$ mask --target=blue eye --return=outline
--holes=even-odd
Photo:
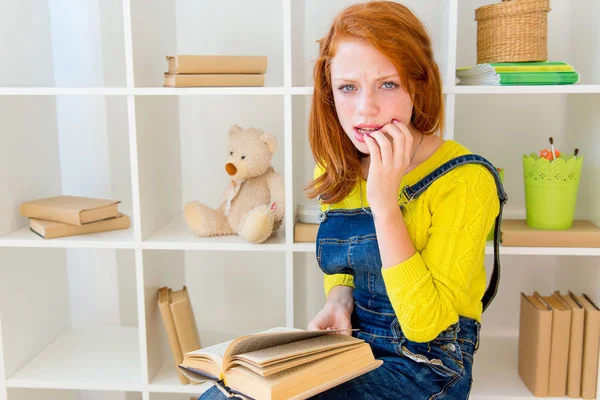
[[[399,86],[395,83],[390,81],[386,82],[384,82],[383,85],[385,89],[393,89]],[[392,85],[390,86],[385,86],[387,85]]]
[[[350,88],[354,88],[354,85],[349,84],[345,84],[338,87],[338,89],[344,93],[349,93],[353,90],[345,90],[343,89]]]

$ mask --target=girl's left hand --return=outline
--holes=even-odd
[[[370,152],[370,164],[367,183],[367,199],[374,214],[378,210],[384,210],[398,207],[398,194],[402,178],[410,163],[410,154],[413,144],[413,139],[407,125],[393,119],[392,123],[384,125],[381,129],[365,136],[365,142]]]

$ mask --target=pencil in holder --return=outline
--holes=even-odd
[[[576,205],[578,189],[581,173],[583,160],[583,156],[559,157],[554,160],[549,160],[533,153],[523,156],[524,185],[526,209],[526,223],[530,228],[546,230],[566,230],[572,227]]]
[[[494,231],[496,223],[494,221],[494,223],[486,239],[488,241],[490,241],[494,239]],[[496,168],[499,174],[501,182],[504,183],[504,169],[502,168]]]

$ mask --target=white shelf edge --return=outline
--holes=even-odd
[[[0,95],[80,95],[113,95],[122,96],[153,95],[255,95],[313,95],[313,86],[297,86],[295,87],[206,87],[184,88],[149,87],[75,87],[71,88],[63,87],[0,87]],[[574,85],[521,86],[456,86],[448,85],[443,88],[443,94],[473,95],[478,94],[600,94],[600,84],[578,84]]]
[[[154,250],[210,251],[220,251],[243,252],[247,251],[258,252],[280,252],[303,253],[315,253],[315,243],[302,243],[298,242],[289,244],[264,244],[216,242],[180,242],[146,241],[139,242],[133,241],[125,242],[103,241],[51,241],[9,240],[0,238],[0,248],[22,247],[27,248],[76,248],[109,249]],[[500,255],[537,255],[560,256],[587,256],[600,257],[600,248],[541,247],[516,247],[500,246]],[[489,255],[494,253],[492,245],[487,244],[485,253]]]
[[[102,383],[96,384],[74,383],[48,382],[37,382],[13,380],[8,379],[6,383],[6,388],[40,389],[52,389],[75,390],[106,391],[117,391],[140,392],[144,390],[144,385],[139,384],[135,385],[108,384]]]
[[[461,85],[444,87],[444,93],[451,94],[462,94],[466,95],[473,94],[587,94],[600,94],[600,84],[577,84],[573,85],[556,85],[524,86],[459,86]]]
[[[561,256],[600,256],[600,248],[580,248],[558,247],[518,247],[500,246],[500,255],[538,255]],[[315,243],[311,242],[306,242],[304,243],[293,243],[293,252],[298,253],[315,253]],[[494,254],[493,244],[486,244],[485,254],[492,255]]]

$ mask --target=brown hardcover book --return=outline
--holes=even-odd
[[[82,225],[72,225],[61,222],[34,219],[30,219],[30,230],[45,239],[49,239],[72,236],[116,230],[127,229],[131,226],[131,222],[130,217],[124,214],[120,214],[116,217],[102,220]]]
[[[581,377],[582,363],[583,345],[584,323],[584,310],[577,300],[573,296],[571,292],[567,294],[562,294],[558,291],[554,292],[570,307],[572,313],[568,362],[567,377],[567,396],[574,398],[579,398],[581,389]]]
[[[259,87],[264,86],[264,75],[260,74],[185,74],[181,75],[165,74],[165,87]]]
[[[594,248],[600,247],[600,228],[589,221],[585,220],[577,220],[573,221],[573,228],[566,230],[541,230],[528,227],[525,220],[508,219],[502,221],[501,230],[501,238],[503,246],[512,247],[571,247]]]
[[[181,290],[171,291],[171,298],[170,307],[182,352],[184,354],[201,348],[201,344],[194,314],[186,285]]]
[[[245,336],[186,354],[180,367],[191,380],[212,380],[221,386],[226,385],[232,393],[241,394],[241,398],[268,399],[305,399],[363,374],[380,366],[384,362],[375,359],[369,344],[350,335],[334,334],[342,331],[309,331],[287,328],[275,328],[264,332]]]
[[[267,56],[245,56],[223,55],[181,55],[171,56],[167,55],[168,65],[168,74],[265,74],[267,69]]]
[[[521,293],[520,308],[519,340],[518,341],[518,373],[524,383],[534,396],[543,397],[548,396],[551,346],[552,323],[553,315],[551,308],[534,296]]]
[[[294,229],[294,242],[315,242],[319,226],[318,224],[311,224],[296,222]]]
[[[541,296],[536,292],[533,294],[546,303],[553,311],[551,342],[548,396],[553,397],[562,397],[566,395],[568,362],[570,338],[571,320],[571,311],[567,304],[564,303],[560,297],[555,294],[548,296]]]
[[[164,326],[167,334],[169,346],[172,354],[173,359],[180,383],[189,385],[190,381],[177,367],[183,360],[183,354],[177,333],[174,320],[172,315],[170,306],[171,298],[171,290],[167,287],[161,287],[158,292],[158,304]]]
[[[73,225],[82,225],[119,216],[118,205],[120,201],[83,197],[64,195],[24,202],[20,206],[20,214],[26,217],[31,218],[50,221],[62,222]]]
[[[598,366],[600,350],[600,309],[591,300],[586,294],[579,296],[575,296],[579,301],[585,310],[583,356],[581,386],[581,397],[584,399],[596,399],[598,375]]]

